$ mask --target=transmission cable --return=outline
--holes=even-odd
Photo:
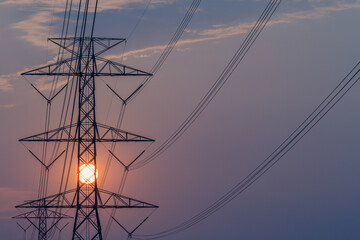
[[[152,1],[153,0],[148,0],[148,2],[145,8],[139,18],[134,27],[131,31],[126,39],[129,40],[132,36],[137,28],[141,21],[143,20],[144,16],[148,10],[150,5]]]
[[[191,125],[198,117],[208,105],[211,101],[217,94],[232,74],[237,67],[241,62],[264,28],[271,17],[274,13],[281,1],[277,0],[271,0],[268,4],[255,24],[231,60],[217,79],[210,89],[202,99],[196,107],[186,119],[170,136],[166,141],[145,158],[140,161],[132,166],[131,169],[137,169],[149,163],[155,159],[161,154],[169,148]]]
[[[173,36],[161,55],[155,64],[150,72],[154,74],[159,70],[171,52],[183,33],[200,3],[202,0],[194,0],[190,6],[182,21]],[[126,104],[132,100],[145,86],[152,78],[152,76],[149,76],[142,82],[138,88],[138,91],[126,100],[129,100],[124,104],[123,104],[118,118],[118,122],[117,127],[120,127],[123,119],[126,106]],[[105,234],[105,239],[108,234],[113,220],[112,219],[116,211],[112,211],[108,222],[105,229]],[[125,183],[128,171],[126,171],[122,177],[118,193],[121,193]],[[105,181],[112,157],[109,154],[109,157],[105,169],[106,174],[104,174],[104,178],[101,185],[103,185]],[[144,15],[147,10],[149,6],[151,1],[149,1],[147,6],[142,15]],[[115,144],[112,144],[111,148],[112,150],[115,148]],[[130,36],[133,34],[131,32]]]
[[[248,188],[272,167],[302,139],[315,125],[321,121],[328,112],[339,102],[360,79],[360,61],[355,66],[340,82],[330,93],[315,109],[300,125],[300,126],[293,131],[288,138],[287,138],[259,165],[248,175],[240,182],[212,205],[190,219],[182,223],[171,229],[154,234],[144,235],[140,235],[135,238],[140,239],[152,239],[161,238],[184,230],[205,219],[220,209]]]
[[[155,75],[164,63],[167,58],[175,46],[185,30],[202,0],[194,0],[190,6],[180,24],[169,42],[158,59],[155,64],[152,68],[150,72]],[[117,128],[120,127],[124,117],[125,110],[127,105],[132,99],[136,97],[139,92],[148,84],[153,77],[149,76],[150,77],[145,78],[142,83],[138,87],[136,92],[128,98],[126,102],[122,104],[121,110],[118,117]],[[104,177],[103,178],[101,184],[103,186],[105,182],[110,165],[112,158],[111,154],[109,154],[108,160],[106,164]],[[105,229],[105,233],[104,237],[106,238],[110,229],[115,211],[112,211],[111,215]],[[123,176],[120,183],[118,194],[121,193],[127,178]],[[143,16],[149,7],[151,0],[150,0],[146,8],[143,13]],[[113,152],[115,148],[115,144],[111,144],[111,151]],[[127,174],[128,170],[123,174]],[[144,17],[141,15],[140,19]]]
[[[229,63],[227,68],[223,71],[222,78],[227,79],[231,74],[240,62],[254,42],[257,38],[264,27],[272,15],[275,11],[280,1],[270,1],[257,22],[237,52],[230,63]],[[152,79],[150,77],[145,79],[145,83]],[[156,64],[153,69],[157,69],[158,70],[157,66],[161,66],[161,64],[158,65]],[[188,12],[194,11],[191,6]],[[107,226],[109,226],[112,222],[110,219]],[[210,93],[215,90],[210,89]],[[161,63],[162,60],[159,60],[158,63]],[[168,51],[164,50],[164,54]],[[218,90],[214,92],[216,94],[219,89]],[[204,99],[209,97],[207,95]],[[140,87],[143,88],[144,84]],[[218,84],[214,84],[215,87]],[[213,95],[211,99],[216,95]],[[163,59],[163,57],[158,58]],[[221,87],[223,85],[220,85],[220,89]],[[236,61],[239,60],[240,58],[240,61]],[[168,45],[171,46],[171,44]],[[240,54],[243,53],[243,55]]]
[[[156,74],[156,73],[161,67],[177,43],[186,28],[199,5],[201,1],[202,0],[194,0],[190,6],[183,19],[169,42],[158,59],[150,72],[154,75]],[[123,119],[126,106],[145,86],[152,78],[152,76],[149,76],[139,85],[137,93],[133,94],[123,105],[122,110],[119,115],[118,120],[118,126],[122,124],[121,123]],[[109,160],[106,165],[106,169],[108,169],[110,162],[109,164]],[[102,186],[105,181],[105,179],[103,179]],[[110,154],[108,158],[111,158]]]
[[[151,81],[153,77],[159,70],[162,66],[169,55],[172,51],[175,46],[185,30],[197,9],[201,2],[201,0],[193,0],[190,6],[180,24],[173,35],[169,42],[156,62],[150,72],[154,75],[152,76],[146,77],[136,90],[135,94],[132,94],[123,104],[120,113],[119,113],[117,125],[119,129],[124,117],[125,109],[128,103],[135,98],[146,85]],[[112,157],[110,153],[105,167],[106,173],[107,173],[110,166],[111,161]],[[107,174],[105,174],[102,180],[101,185],[105,184]],[[112,152],[115,146],[115,145],[111,147]]]
[[[347,75],[336,87],[318,106],[286,140],[259,165],[255,169],[233,188],[210,206],[190,219],[168,230],[153,234],[136,236],[136,239],[155,239],[160,238],[174,234],[184,230],[205,219],[223,207],[249,187],[263,175],[272,167],[287,153],[331,110],[348,92],[360,79],[360,62],[358,62],[354,68]]]
[[[150,71],[151,74],[152,72],[152,76],[149,76],[144,79],[135,93],[127,99],[127,103],[131,102],[144,88],[153,78],[153,76],[157,73],[164,63],[170,54],[184,32],[201,2],[201,0],[194,0],[191,4],[187,12],[179,26],[171,39],[165,48],[155,64]]]

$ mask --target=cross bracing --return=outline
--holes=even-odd
[[[73,37],[53,38],[49,40],[71,55],[64,59],[60,58],[54,63],[22,73],[22,75],[39,76],[62,76],[70,78],[77,86],[77,92],[74,96],[73,102],[77,109],[77,119],[69,124],[21,139],[22,142],[72,142],[76,144],[77,160],[77,185],[76,189],[50,196],[46,196],[17,206],[17,208],[29,209],[34,208],[41,213],[38,217],[38,229],[44,229],[39,234],[38,240],[46,240],[48,231],[46,216],[50,208],[60,209],[67,208],[75,210],[72,239],[103,239],[99,209],[109,208],[113,209],[124,208],[158,208],[158,206],[104,190],[98,188],[98,182],[96,174],[97,170],[97,142],[151,142],[155,140],[99,123],[96,119],[96,90],[96,77],[133,76],[152,76],[152,74],[99,56],[126,40],[122,38],[102,38],[93,36],[93,26],[91,32],[86,31],[86,25],[89,0],[85,4],[81,29],[82,33],[78,36]],[[80,166],[94,166],[94,182],[80,183]],[[52,100],[45,98],[50,105]],[[96,16],[94,13],[93,24]],[[64,88],[70,86],[66,84]]]
[[[76,135],[76,131],[77,124],[70,125],[48,131],[20,139],[19,141],[24,142],[67,142],[92,141],[89,139],[83,138],[83,134],[79,139]],[[151,142],[156,141],[150,138],[142,136],[119,129],[102,124],[97,123],[97,128],[95,141],[98,142]],[[86,124],[84,124],[80,127],[86,128]]]
[[[86,63],[86,56],[81,57],[73,57],[51,64],[40,67],[23,73],[20,75],[37,76],[90,76],[103,77],[126,76],[151,76],[151,74],[147,72],[134,68],[130,67],[102,57],[96,56],[92,67]],[[81,71],[78,70],[74,62],[83,62]],[[96,68],[96,72],[88,71],[90,67]]]
[[[77,193],[76,188],[68,191],[48,196],[42,199],[27,201],[20,205],[16,206],[16,208],[42,208],[47,209],[72,208],[76,208],[76,195]],[[99,202],[97,207],[105,209],[106,208],[118,208],[116,209],[125,208],[158,208],[158,206],[149,203],[125,196],[101,189],[98,189],[99,192],[98,199]],[[88,204],[86,205],[82,205],[82,208],[93,208],[93,204]]]

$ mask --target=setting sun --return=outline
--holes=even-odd
[[[79,180],[83,183],[89,184],[94,182],[95,180],[95,166],[92,164],[82,164],[79,169],[80,173],[79,176]],[[96,177],[98,177],[98,171],[96,171]]]

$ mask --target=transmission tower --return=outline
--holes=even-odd
[[[125,41],[123,38],[112,38],[94,37],[94,28],[98,3],[98,0],[87,0],[79,2],[78,22],[74,28],[80,30],[72,37],[50,38],[49,40],[68,53],[70,57],[45,66],[21,73],[25,76],[50,76],[57,77],[61,76],[71,78],[76,81],[77,89],[76,99],[77,103],[77,119],[74,123],[18,140],[24,142],[41,142],[70,143],[76,145],[77,153],[77,188],[31,201],[27,201],[23,204],[17,206],[15,208],[36,209],[15,218],[38,219],[37,223],[30,221],[39,231],[38,240],[48,239],[46,234],[56,225],[59,220],[69,216],[61,214],[61,209],[75,209],[72,239],[103,239],[102,228],[99,210],[103,209],[136,208],[158,208],[158,206],[104,190],[98,187],[97,144],[107,142],[111,143],[124,142],[151,142],[155,140],[96,122],[96,77],[137,76],[151,76],[151,74],[101,57],[102,54]],[[81,171],[85,168],[93,173],[88,179],[81,179]],[[57,218],[49,228],[47,225],[47,220],[51,217]],[[89,10],[89,6],[95,7]]]
[[[40,206],[40,207],[35,210],[22,214],[12,217],[15,219],[25,219],[29,221],[31,225],[25,229],[20,226],[23,229],[25,238],[26,238],[26,230],[31,226],[33,226],[38,232],[38,239],[48,239],[48,235],[50,231],[55,230],[55,228],[61,219],[68,219],[73,218],[67,215],[47,209]],[[48,220],[52,221],[51,222],[51,226],[49,228],[48,225]]]

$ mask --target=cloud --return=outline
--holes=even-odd
[[[57,20],[56,18],[51,12],[47,11],[40,11],[35,14],[31,15],[30,18],[27,19],[14,24],[11,27],[22,31],[26,33],[20,37],[36,46],[43,47],[47,46],[46,45],[46,40],[51,30],[51,22]]]
[[[272,20],[268,22],[268,27],[273,25],[286,23],[291,24],[301,20],[307,20],[321,18],[333,12],[343,11],[356,8],[360,8],[360,0],[355,0],[350,3],[342,0],[338,1],[309,0],[306,2],[312,6],[307,10],[300,10],[292,12],[286,12],[274,16]],[[178,41],[177,48],[178,51],[187,50],[194,44],[222,39],[234,36],[248,33],[255,22],[241,22],[230,25],[222,23],[211,26],[211,28],[200,30],[187,29],[186,32],[194,37]],[[47,11],[41,11],[29,17],[29,19],[20,22],[13,25],[14,28],[19,29],[25,32],[23,38],[37,46],[44,46],[44,39],[46,39],[47,35],[51,28],[50,21],[52,14]],[[137,58],[144,58],[152,56],[163,51],[166,45],[155,45],[144,48],[133,50],[117,55],[108,55],[107,58],[113,59],[117,59],[121,58],[126,59],[130,57]],[[133,3],[144,3],[148,0],[104,0],[102,3],[103,7],[102,10],[109,9],[120,9]],[[19,77],[13,74],[10,75],[0,75],[0,91],[8,91],[12,89],[10,78]],[[17,4],[21,3],[26,4],[39,3],[50,5],[51,0],[21,0],[17,1],[11,0],[0,3],[1,4]],[[40,89],[45,90],[49,88],[49,82],[40,79],[38,82]],[[163,0],[153,0],[152,4],[163,4],[168,1]],[[60,1],[56,4],[59,4],[63,1]]]
[[[14,104],[0,104],[0,109],[3,108],[8,109],[6,108],[11,108],[15,106]]]
[[[56,62],[57,58],[58,57],[54,57],[54,58],[50,60],[46,63],[44,65],[32,67],[28,67],[19,72],[11,74],[1,75],[0,76],[0,91],[6,92],[11,91],[13,90],[13,86],[12,82],[16,80],[23,80],[25,79],[21,77],[21,73],[43,66],[51,64]],[[38,90],[43,91],[47,91],[51,89],[53,85],[52,86],[52,82],[53,78],[47,76],[45,77],[36,77],[35,81],[32,83],[36,86]],[[58,89],[61,87],[65,84],[66,84],[66,80],[59,80],[57,84],[56,89]],[[26,78],[26,80],[30,82],[31,81]]]
[[[293,22],[297,20],[311,19],[315,19],[323,17],[333,12],[342,11],[358,8],[360,8],[360,1],[357,0],[352,3],[349,3],[341,1],[337,3],[334,3],[334,5],[328,6],[316,7],[312,10],[296,11],[298,12],[286,13],[282,14],[282,18],[285,20],[288,20],[288,22]]]
[[[183,47],[202,42],[217,40],[248,33],[254,24],[254,22],[245,23],[241,22],[229,26],[228,24],[217,24],[208,29],[200,30],[194,30],[188,29],[184,31],[196,36],[190,39],[180,40],[177,45],[177,47]],[[360,1],[358,0],[351,3],[349,3],[342,1],[333,2],[331,6],[322,6],[318,7],[314,6],[311,10],[306,10],[280,14],[269,21],[267,25],[268,27],[276,24],[295,23],[300,20],[321,18],[333,12],[342,11],[356,8],[360,8]],[[139,58],[149,57],[162,51],[167,45],[156,45],[140,49],[132,50],[119,55],[109,55],[108,58],[124,58],[125,60],[130,57]],[[317,1],[309,0],[309,2],[324,3],[324,1],[318,0]]]
[[[53,1],[51,0],[6,0],[2,2],[0,2],[0,5],[32,5],[37,4],[52,5]],[[62,2],[66,2],[64,1],[58,1],[60,0],[56,1],[59,3]]]
[[[48,94],[44,92],[48,92],[54,88],[53,80],[55,79],[47,77],[46,77],[36,78],[36,83],[34,83],[34,84],[39,91],[41,91],[46,97]],[[64,86],[68,81],[68,79],[57,79],[57,84],[56,82],[55,90],[60,90],[60,88]]]
[[[21,6],[28,5],[32,5],[36,6],[41,10],[29,17],[29,18],[12,25],[13,28],[21,30],[26,33],[20,37],[38,47],[46,47],[46,40],[52,28],[51,22],[61,21],[58,17],[55,17],[54,13],[59,12],[63,12],[66,4],[66,0],[60,0],[56,1],[50,0],[4,0],[0,5],[17,5]],[[309,0],[305,1],[301,1],[302,5],[308,5],[312,9],[281,14],[282,20],[276,23],[285,22],[290,23],[300,19],[312,19],[322,17],[331,12],[351,9],[352,8],[359,8],[360,3],[358,0],[354,0],[350,3],[343,0]],[[214,38],[204,39],[202,41],[212,40],[242,34],[244,33],[244,29],[250,29],[244,23],[226,27],[226,24],[216,24],[212,29],[204,30],[199,34],[200,36],[207,35],[212,35]],[[99,6],[98,11],[111,10],[119,10],[134,6],[147,4],[149,0],[103,0]],[[165,4],[170,4],[175,0],[152,0],[151,6],[155,6]],[[191,30],[187,29],[186,32],[197,35],[198,31],[196,30]],[[53,50],[56,50],[55,46],[49,45],[50,47],[54,47]],[[201,42],[198,39],[193,42]],[[250,23],[247,25],[251,25],[254,23]],[[294,3],[299,2],[295,0]]]
[[[51,0],[7,0],[0,2],[0,6],[3,5],[10,6],[15,5],[20,6],[29,5],[36,6],[40,8],[58,12],[63,12],[65,8],[66,4],[66,0],[55,0],[57,1]],[[102,0],[98,7],[99,12],[107,10],[118,10],[126,8],[129,6],[134,6],[134,4],[147,4],[149,0]],[[151,4],[153,8],[154,6],[164,4],[168,4],[172,2],[171,0],[152,0]],[[90,3],[89,11],[93,10],[95,5],[95,1]],[[77,2],[72,5],[78,4]]]
[[[9,82],[13,79],[17,77],[19,77],[15,75],[17,74],[10,74],[6,75],[0,75],[0,91],[7,92],[13,90],[13,87],[11,83]]]
[[[110,10],[120,10],[125,8],[131,4],[147,4],[149,0],[103,0],[99,6],[99,11]],[[151,3],[153,8],[155,5],[168,4],[172,1],[164,0],[153,0]]]
[[[20,30],[25,33],[20,37],[23,39],[31,43],[35,46],[42,47],[49,47],[56,53],[56,46],[52,44],[47,45],[47,39],[54,27],[55,23],[61,22],[62,18],[55,16],[64,11],[66,4],[66,0],[56,0],[58,1],[50,0],[7,0],[0,2],[0,6],[3,5],[12,6],[10,5],[24,6],[28,5],[35,6],[37,8],[32,8],[29,6],[29,9],[36,9],[38,11],[25,19],[12,25],[11,28]],[[141,5],[146,3],[150,0],[103,0],[99,6],[98,11],[111,10],[120,10],[135,4]],[[151,3],[153,7],[162,4],[169,4],[169,0],[153,0]],[[95,1],[91,1],[92,6],[89,7],[90,11],[95,8]]]
[[[0,187],[0,197],[1,195],[0,202],[1,206],[0,211],[0,219],[8,219],[12,217],[15,212],[14,205],[17,203],[19,203],[19,199],[24,199],[29,198],[34,194],[30,191],[13,188],[6,188],[2,187],[1,189]]]

